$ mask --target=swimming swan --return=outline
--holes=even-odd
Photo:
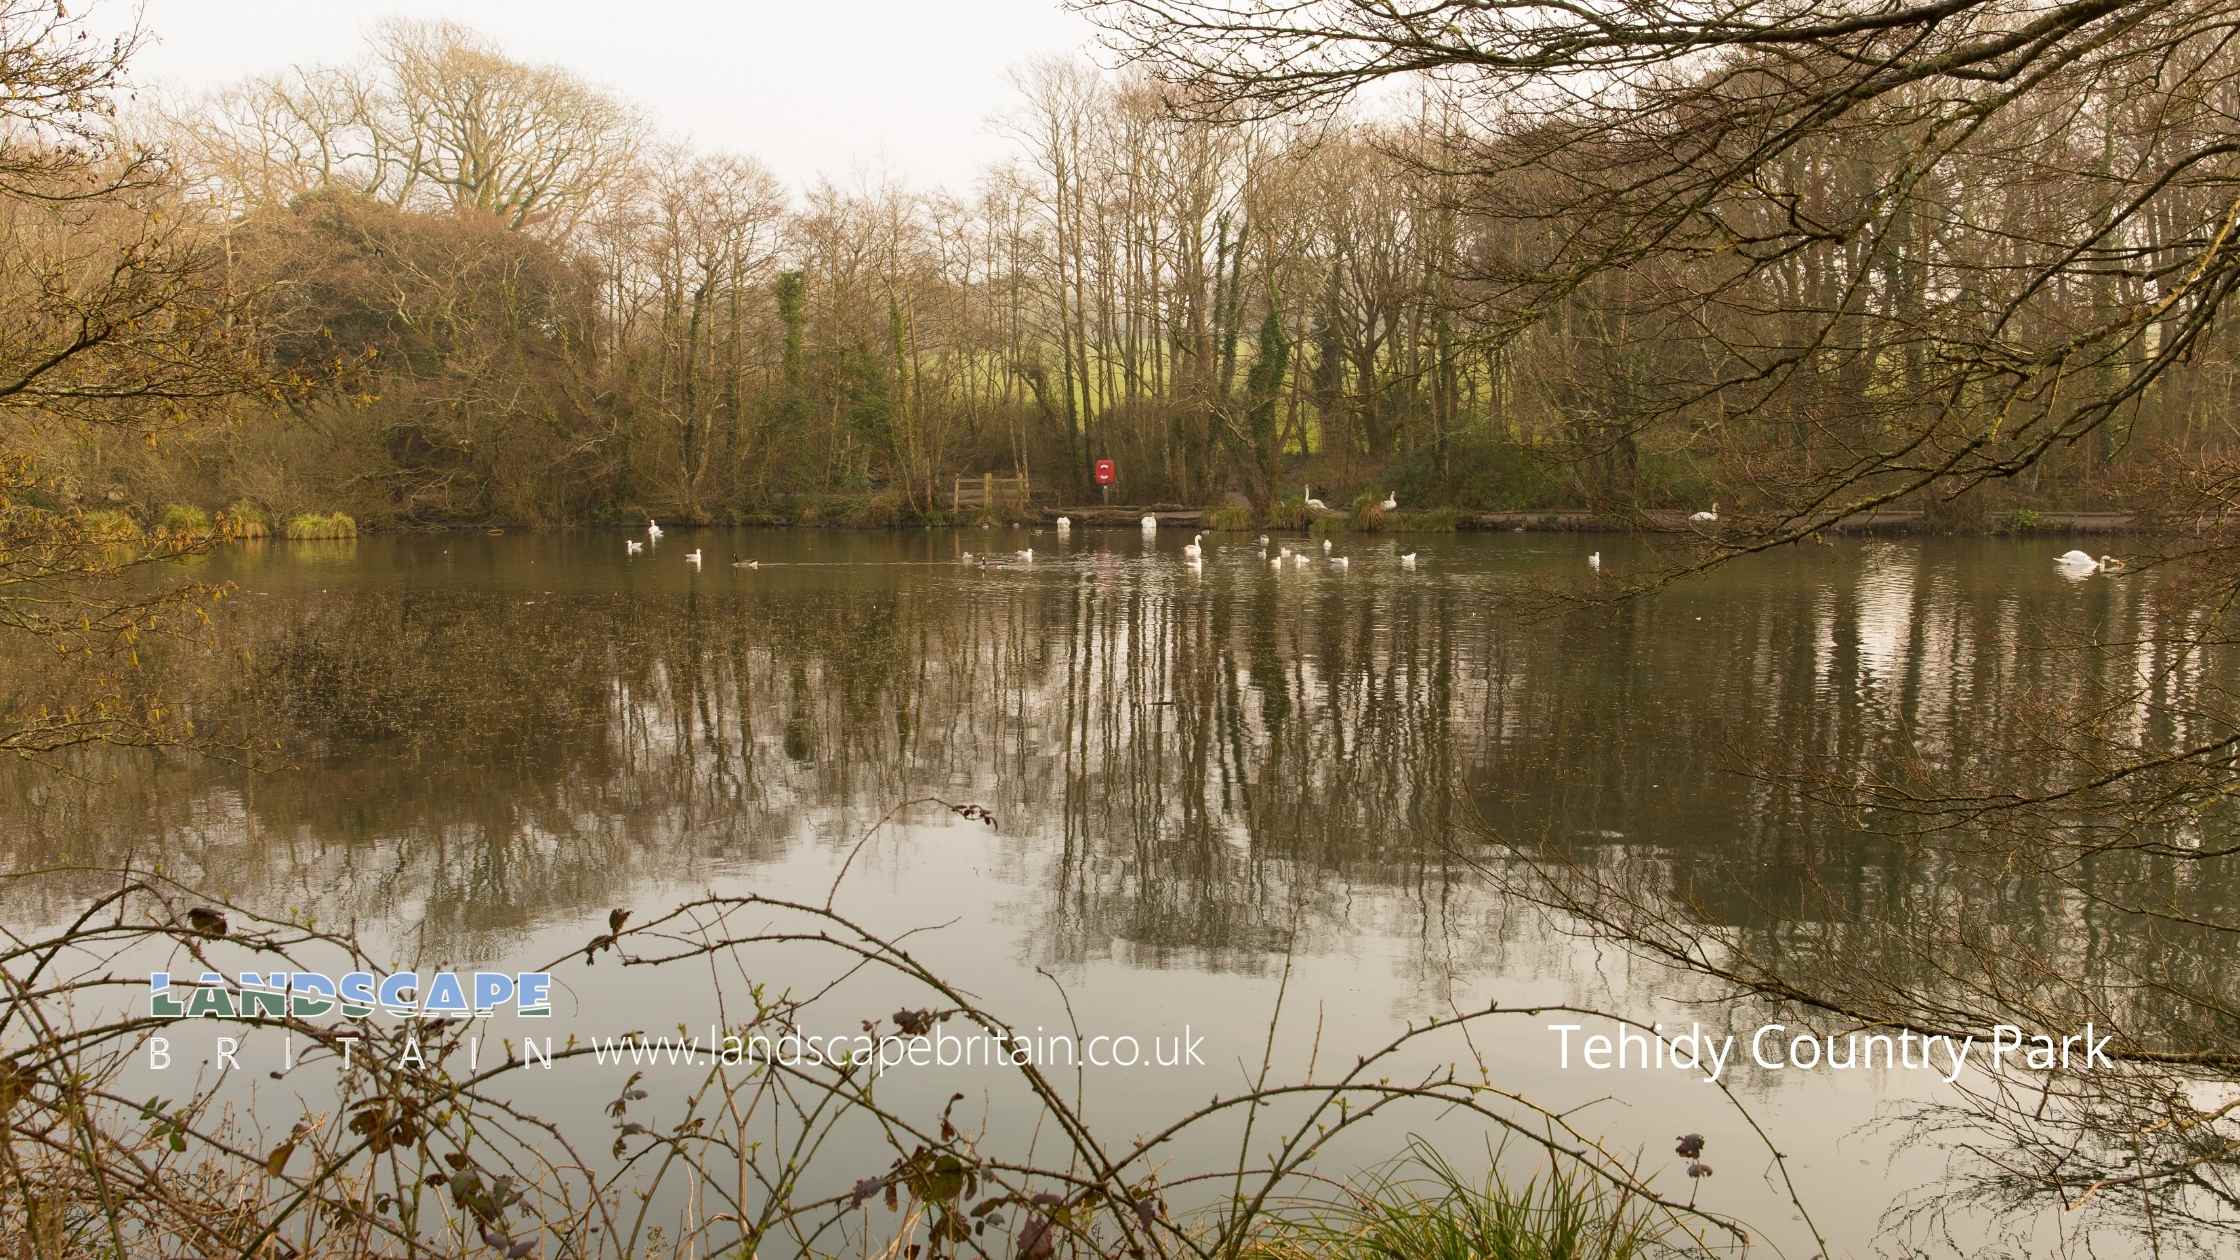
[[[702,564],[702,550],[696,549],[685,556],[687,562],[697,568]]]
[[[1193,561],[1202,559],[1202,533],[1194,535],[1192,542],[1184,545],[1182,550],[1185,558]]]
[[[626,540],[626,555],[640,554],[644,548],[644,544],[635,540]]]
[[[1153,515],[1147,514],[1141,518],[1141,529],[1147,533],[1155,532],[1158,526],[1157,518]]]
[[[2057,557],[2057,564],[2067,568],[2112,571],[2124,569],[2124,561],[2109,555],[2102,555],[2096,559],[2084,551],[2074,549]]]

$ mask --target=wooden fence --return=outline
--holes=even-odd
[[[979,478],[956,477],[954,482],[952,510],[960,512],[967,508],[989,508],[1005,502],[1023,510],[1028,504],[1031,490],[1027,476],[1007,476],[984,472]]]

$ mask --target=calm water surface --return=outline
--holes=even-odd
[[[2063,579],[2045,542],[1855,541],[1752,560],[1645,601],[1551,609],[1594,588],[1584,555],[1599,548],[1608,581],[1644,559],[1638,542],[1545,534],[1344,540],[1352,566],[1269,569],[1255,548],[1224,535],[1196,573],[1179,562],[1182,534],[678,532],[637,558],[609,534],[418,537],[228,548],[196,575],[239,584],[221,615],[225,650],[173,662],[205,725],[280,739],[293,765],[257,777],[213,762],[118,753],[82,783],[10,769],[0,828],[12,864],[158,854],[173,873],[266,909],[313,908],[422,960],[525,967],[582,947],[610,911],[741,889],[820,900],[860,839],[838,907],[891,931],[928,928],[914,948],[1015,1024],[1096,1032],[1201,1035],[1204,1067],[1091,1072],[1089,1112],[1134,1133],[1249,1081],[1279,1010],[1276,1071],[1350,1059],[1403,1023],[1488,1004],[1569,1001],[1725,1030],[1739,1017],[1687,1005],[1703,986],[1595,944],[1492,888],[1484,872],[1522,850],[1618,863],[1718,934],[1797,943],[1942,893],[1940,867],[1862,834],[1756,768],[1880,770],[1995,755],[2045,699],[2163,662],[2075,654],[2077,640],[2138,638],[2155,615],[2144,582]],[[1548,1018],[1517,1017],[1474,1045],[1502,1085],[1584,1114],[1610,1144],[1662,1169],[1675,1132],[1704,1130],[1724,1163],[1702,1193],[1795,1255],[1812,1249],[1737,1117],[1683,1073],[1566,1071]],[[1919,1072],[1771,1072],[1735,1068],[1735,1088],[1795,1160],[1802,1196],[1843,1251],[1875,1253],[1882,1213],[1944,1166],[1934,1149],[1904,1149],[1873,1120],[1942,1086]],[[705,1025],[705,972],[608,967],[567,969],[563,1032]],[[2075,908],[2017,895],[1999,909],[2055,957],[2082,948]],[[993,828],[922,805],[871,831],[900,802],[929,796],[986,807]],[[1427,1118],[1415,1127],[1465,1159],[1488,1135]],[[528,1081],[528,1102],[592,1115],[594,1102]],[[961,1079],[933,1071],[897,1087],[937,1105]],[[1008,553],[1032,542],[1034,561],[965,566],[962,551]],[[1336,1153],[1365,1164],[1395,1149],[1389,1132]],[[59,889],[15,914],[49,919],[76,903]]]

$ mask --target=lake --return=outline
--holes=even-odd
[[[1270,566],[1244,535],[1213,536],[1201,570],[1180,561],[1185,534],[1001,529],[900,533],[673,531],[645,556],[605,533],[416,536],[228,547],[192,565],[195,579],[233,583],[211,647],[171,651],[151,666],[188,695],[203,730],[281,752],[257,774],[229,761],[115,750],[79,760],[80,780],[13,765],[0,822],[11,866],[148,860],[242,905],[352,924],[404,960],[520,969],[565,957],[559,1034],[704,1026],[717,1016],[705,963],[634,969],[573,959],[619,907],[639,916],[712,891],[824,902],[890,935],[1018,1029],[1199,1039],[1198,1063],[1085,1070],[1083,1111],[1103,1127],[1139,1134],[1256,1078],[1352,1060],[1403,1027],[1489,1004],[1593,1007],[1676,1028],[1748,1032],[1755,1015],[1695,1002],[1716,991],[1514,896],[1500,874],[1544,854],[1612,870],[1714,939],[1805,951],[1975,892],[1922,849],[1882,838],[1801,780],[1831,770],[1868,777],[2010,756],[2045,703],[2153,678],[2146,739],[2193,735],[2167,688],[2231,683],[2227,656],[2164,660],[2162,645],[2083,654],[2085,640],[2144,640],[2167,616],[2148,577],[2063,577],[2043,540],[1847,540],[1749,559],[1636,601],[1596,601],[1652,559],[1642,539],[1538,534],[1342,538],[1349,565]],[[1788,1254],[1811,1255],[1812,1237],[1741,1113],[1687,1071],[1585,1064],[1590,1018],[1513,1015],[1399,1056],[1416,1070],[1464,1060],[1642,1162],[1668,1192],[1736,1215]],[[1725,1083],[1784,1153],[1800,1199],[1839,1255],[1930,1240],[1890,1211],[1938,1184],[1947,1156],[1890,1123],[1897,1109],[1950,1093],[1934,1070],[1766,1068],[1736,1060]],[[2058,965],[2090,969],[2132,947],[2124,917],[2026,889],[1980,890],[2002,923]],[[1333,1144],[1317,1166],[1344,1176],[1420,1132],[1466,1163],[1500,1142],[1485,1125],[1429,1111]],[[894,1105],[925,1115],[955,1091],[994,1132],[1023,1111],[989,1072],[898,1071]],[[524,1105],[574,1117],[603,1145],[620,1072],[517,1087]],[[17,921],[57,921],[86,895],[67,880],[13,892]],[[820,982],[830,973],[776,950],[741,966],[777,990]],[[1235,1155],[1232,1132],[1163,1152],[1168,1177]],[[1690,1186],[1669,1148],[1684,1131],[1705,1132],[1717,1178]],[[910,993],[866,979],[853,1014],[880,1017]],[[2204,911],[2230,905],[2233,890],[2202,887]],[[2142,927],[2139,948],[2184,947]],[[869,1144],[854,1174],[886,1166]],[[2043,1214],[1998,1232],[2052,1228]]]

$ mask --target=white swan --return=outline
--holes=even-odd
[[[1147,514],[1142,517],[1140,522],[1142,530],[1147,533],[1155,532],[1158,526],[1157,518],[1153,515]]]
[[[960,563],[970,565],[976,562],[975,554],[969,551],[965,551],[961,553]]]
[[[657,540],[664,532],[655,520],[649,519],[647,529],[649,538]]]
[[[631,555],[642,553],[645,544],[635,540],[626,540],[626,554]]]
[[[1185,558],[1193,561],[1202,559],[1202,533],[1194,535],[1192,542],[1185,544],[1182,550]]]
[[[759,569],[759,560],[743,560],[733,562],[732,567],[736,568]]]
[[[1269,558],[1271,569],[1280,572],[1283,564],[1284,555],[1278,555]]]
[[[1715,523],[1718,519],[1718,505],[1715,501],[1709,510],[1696,512],[1690,515],[1689,521],[1693,523]]]
[[[1017,554],[1017,558],[1023,562],[1032,563],[1034,556],[1033,548],[1021,549]]]
[[[1314,511],[1329,511],[1327,505],[1321,500],[1313,496],[1311,492],[1311,484],[1303,484],[1303,491],[1304,503],[1307,508]]]
[[[1387,495],[1380,505],[1383,510],[1388,511],[1392,511],[1397,509],[1397,500],[1395,492],[1388,491]]]
[[[1061,515],[1055,522],[1056,528],[1061,534],[1070,531],[1071,525],[1072,524],[1069,517]]]
[[[697,568],[702,564],[702,550],[696,549],[685,556],[687,562]]]
[[[1590,569],[1595,571],[1599,571],[1601,564],[1601,560],[1599,551],[1590,554],[1587,559]]]
[[[1308,557],[1306,553],[1301,552],[1299,553],[1294,553],[1292,557],[1294,565],[1298,567],[1304,567],[1308,562]]]
[[[1291,548],[1287,545],[1279,546],[1278,553],[1278,559],[1289,558],[1293,553]]]
[[[1347,570],[1350,566],[1350,558],[1346,557],[1333,557],[1329,562],[1332,567],[1341,570]]]
[[[2096,558],[2081,550],[2072,550],[2057,557],[2057,564],[2063,567],[2084,570],[2121,570],[2124,566],[2124,562],[2110,555],[2103,555]]]
[[[1409,569],[1413,569],[1417,566],[1418,558],[1418,553],[1414,552],[1404,553],[1400,556],[1403,567]]]
[[[1264,549],[1269,545],[1270,539],[1268,535],[1263,534],[1258,537],[1258,545]]]
[[[1327,538],[1323,540],[1322,544],[1325,555],[1329,555],[1332,549],[1332,541]]]

